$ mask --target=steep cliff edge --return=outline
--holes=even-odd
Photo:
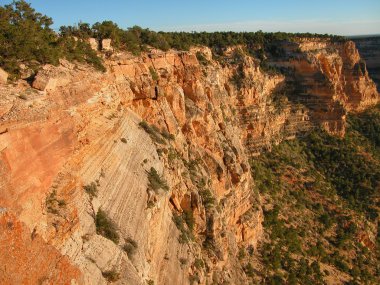
[[[246,247],[255,251],[258,242],[263,236],[263,203],[251,175],[249,159],[276,144],[321,126],[330,133],[340,136],[345,134],[346,112],[359,112],[377,103],[379,98],[375,85],[369,77],[365,65],[352,42],[339,43],[318,39],[280,43],[281,55],[268,55],[268,63],[282,73],[266,73],[260,67],[258,60],[248,55],[244,47],[234,47],[215,57],[209,48],[199,47],[186,52],[153,50],[138,57],[125,53],[114,53],[105,59],[107,73],[100,73],[87,66],[62,61],[60,67],[46,66],[39,71],[31,87],[22,83],[0,86],[0,152],[0,217],[5,229],[8,218],[17,224],[17,233],[23,237],[18,247],[11,247],[14,242],[6,230],[0,232],[1,245],[11,248],[8,256],[0,256],[0,263],[6,265],[18,256],[23,256],[29,266],[36,266],[34,261],[24,257],[46,249],[46,258],[65,279],[58,279],[41,270],[35,273],[34,280],[42,280],[42,284],[105,284],[113,279],[116,284],[226,284],[248,284],[248,278],[238,258],[239,248]],[[12,277],[26,274],[23,268],[5,266],[1,268],[9,284],[16,282]],[[101,211],[111,220],[106,231],[99,221]]]

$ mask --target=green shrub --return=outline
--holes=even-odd
[[[191,275],[189,277],[190,285],[195,284],[199,284],[200,280],[199,276],[196,274]]]
[[[149,185],[148,183],[149,188],[150,188],[156,192],[160,189],[164,190],[165,191],[169,191],[169,187],[163,177],[158,174],[157,170],[153,167],[152,166],[149,172],[148,171],[148,175]]]
[[[188,261],[187,260],[186,258],[180,258],[179,260],[181,264],[182,265],[186,265]]]
[[[120,274],[114,270],[110,270],[108,271],[102,272],[102,276],[106,279],[107,279],[108,282],[115,282],[120,279]]]
[[[96,217],[95,221],[97,234],[99,234],[112,241],[116,244],[118,244],[119,240],[119,235],[117,231],[117,227],[116,225],[107,215],[102,209],[99,209],[96,215]]]
[[[202,259],[196,258],[194,262],[194,264],[195,268],[199,270],[205,267],[204,261]]]
[[[61,208],[66,206],[66,201],[62,199],[58,199],[57,196],[57,192],[58,191],[54,190],[46,197],[45,203],[47,210],[47,212],[57,215],[59,215],[60,211],[60,207]]]
[[[206,58],[204,54],[202,52],[198,51],[197,53],[196,51],[196,57],[200,64],[207,66],[209,63],[209,62]]]
[[[19,98],[23,100],[27,100],[29,98],[25,95],[27,94],[22,94],[18,96],[20,97]]]
[[[204,207],[206,208],[206,210],[211,208],[213,207],[215,203],[215,199],[213,195],[209,189],[204,189],[206,190],[201,190],[199,193],[202,199]]]
[[[171,165],[175,160],[180,158],[181,157],[179,153],[173,148],[169,148],[168,157],[169,164]]]
[[[329,214],[325,213],[324,213],[319,217],[319,221],[323,224],[325,229],[329,229],[334,224],[334,220],[331,218]]]
[[[160,133],[157,127],[153,126],[150,126],[147,122],[143,121],[142,120],[139,124],[139,126],[147,132],[150,136],[153,141],[160,144],[165,144],[165,142],[163,138],[162,138]]]
[[[153,80],[156,81],[160,78],[159,77],[157,73],[153,67],[151,66],[150,65],[149,70]]]
[[[247,264],[244,268],[244,272],[245,272],[247,276],[253,278],[255,276],[254,269],[251,263],[247,263]]]
[[[130,238],[129,237],[123,247],[123,250],[127,252],[129,258],[130,258],[136,253],[138,246],[136,241]]]
[[[182,215],[184,220],[188,227],[191,232],[193,231],[195,223],[195,218],[194,220],[193,212],[190,210],[184,210]]]
[[[75,61],[88,64],[93,66],[98,70],[103,72],[107,71],[103,64],[101,58],[99,58],[96,52],[92,49],[88,43],[81,39],[80,40],[76,40],[72,37],[63,36],[59,38],[58,45],[61,50],[61,57],[65,58],[70,61]]]
[[[89,193],[90,198],[97,197],[98,191],[97,186],[95,182],[91,182],[90,184],[83,186],[83,188],[88,195]]]
[[[245,258],[246,256],[246,252],[245,248],[241,247],[239,250],[238,254],[237,256],[239,260],[241,260]]]
[[[164,130],[161,132],[161,134],[165,139],[169,140],[173,140],[175,139],[174,135],[169,133],[168,131]]]
[[[237,88],[237,89],[241,89],[242,88],[244,83],[245,75],[242,64],[239,64],[238,68],[236,70],[232,76],[230,80]]]
[[[176,214],[174,212],[173,217],[173,221],[179,231],[180,231],[179,242],[183,244],[183,243],[187,243],[191,241],[193,239],[193,235],[189,228],[185,226],[186,223],[182,215]]]
[[[265,61],[261,61],[260,66],[261,70],[266,73],[270,75],[276,75],[281,74],[281,70],[277,67],[273,65],[268,64],[268,62],[264,60]]]

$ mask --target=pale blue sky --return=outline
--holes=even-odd
[[[375,34],[380,34],[380,0],[262,0],[194,0],[190,1],[172,0],[153,1],[149,0],[43,0],[29,0],[35,9],[53,18],[55,27],[77,23],[80,21],[92,23],[105,20],[111,20],[119,24],[123,28],[137,25],[154,30],[175,31],[181,30],[188,31],[214,31],[218,30],[247,31],[254,31],[261,30],[271,32],[277,31],[294,32],[308,32],[327,33],[344,35]],[[11,1],[0,0],[1,6]]]

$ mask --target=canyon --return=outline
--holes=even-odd
[[[256,188],[250,165],[251,160],[284,141],[294,139],[319,128],[336,137],[345,136],[347,115],[361,112],[379,103],[378,88],[368,73],[366,65],[353,41],[335,41],[328,38],[295,38],[294,40],[273,43],[275,51],[266,55],[266,62],[272,69],[265,69],[257,58],[250,56],[248,46],[232,46],[216,56],[209,47],[199,46],[186,51],[152,49],[139,55],[111,50],[109,41],[105,50],[101,52],[107,72],[102,73],[85,64],[61,60],[58,66],[46,65],[39,69],[32,82],[21,80],[0,84],[0,234],[0,284],[107,284],[112,281],[116,284],[251,284],[238,258],[239,248],[247,248],[255,254],[261,240],[265,238],[263,226],[265,202]],[[99,211],[104,211],[115,226],[120,239],[116,243],[100,234],[96,222]],[[160,186],[154,187],[153,173],[158,173]],[[133,254],[125,246],[134,247]]]
[[[373,80],[377,85],[379,92],[379,86],[380,80],[379,76],[380,64],[380,52],[378,48],[377,48],[380,42],[380,36],[364,36],[362,37],[358,37],[352,38],[356,45],[358,49],[363,60],[365,60],[369,74]]]

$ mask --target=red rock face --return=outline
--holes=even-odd
[[[6,133],[1,136],[1,141],[4,148],[1,153],[2,157],[1,163],[3,167],[1,169],[2,185],[0,199],[0,205],[11,208],[13,212],[17,214],[20,219],[30,225],[36,224],[43,218],[42,214],[44,206],[40,204],[46,196],[53,181],[66,160],[68,155],[72,154],[75,138],[72,122],[68,117],[66,121],[63,117],[57,122],[51,121],[32,123],[15,129],[11,129]]]
[[[3,211],[0,215],[0,261],[1,265],[0,270],[0,283],[5,285],[18,284],[32,285],[33,284],[83,284],[83,279],[79,270],[71,264],[69,259],[61,255],[59,251],[52,246],[48,245],[39,235],[32,232],[19,221],[11,214]]]

